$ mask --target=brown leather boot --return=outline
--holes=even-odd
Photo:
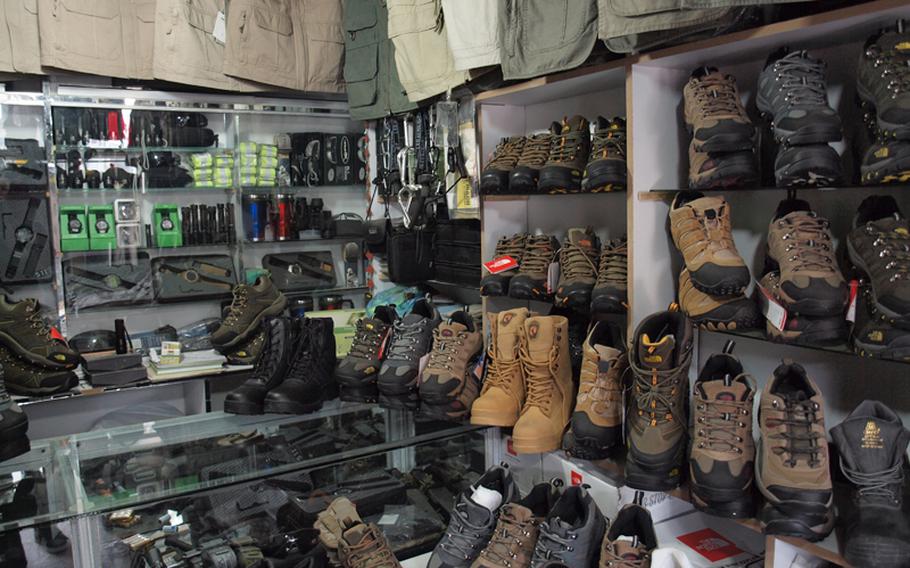
[[[451,420],[460,420],[466,417],[480,390],[479,381],[474,372],[483,350],[483,340],[481,331],[476,329],[473,319],[467,311],[456,311],[450,315],[447,321],[440,324],[433,333],[433,346],[422,374],[418,389],[422,406],[421,411],[433,417]]]
[[[480,397],[475,400],[471,408],[471,424],[512,428],[517,421],[525,401],[525,383],[519,355],[520,338],[523,332],[524,323],[530,314],[526,308],[518,308],[489,315],[489,321],[491,333],[491,341],[486,355],[485,374]]]

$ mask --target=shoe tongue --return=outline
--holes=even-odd
[[[717,401],[716,410],[722,412],[736,413],[739,410],[733,405],[727,405],[721,403],[725,402],[737,402],[745,399],[749,389],[748,385],[738,381],[733,381],[729,386],[724,384],[724,380],[714,380],[710,381],[701,381],[696,384],[708,401]]]
[[[494,511],[489,508],[474,501],[473,497],[477,496],[475,492],[475,496],[464,496],[462,511],[467,519],[472,525],[479,526],[486,526],[495,520]]]
[[[718,68],[711,66],[703,66],[697,68],[691,73],[691,77],[700,78],[707,76],[714,73],[718,72]]]
[[[891,32],[882,34],[876,43],[882,48],[882,51],[889,51],[893,50],[897,55],[902,56],[906,58],[910,58],[910,36],[907,32],[903,33]]]
[[[580,228],[572,228],[568,230],[567,239],[571,242],[581,247],[590,249],[594,247],[594,243],[591,234],[586,229]]]
[[[469,499],[475,504],[484,508],[491,512],[496,511],[502,503],[503,499],[503,495],[498,491],[482,486],[478,486]]]
[[[586,119],[580,115],[575,115],[563,124],[563,133],[572,132],[577,132],[582,131],[586,129],[588,124]]]
[[[409,326],[410,325],[414,325],[419,323],[425,319],[425,317],[418,314],[410,313],[403,317],[401,321],[403,325]]]
[[[612,550],[615,555],[624,560],[633,561],[640,560],[642,552],[640,548],[634,545],[632,537],[621,536],[612,543]]]
[[[602,362],[608,362],[613,360],[617,358],[622,355],[622,351],[618,349],[605,345],[595,344],[593,347]]]
[[[552,122],[549,130],[551,134],[558,135],[563,132],[563,123],[556,121]]]
[[[552,517],[547,521],[547,525],[551,533],[555,534],[562,538],[568,538],[569,532],[573,527],[570,523],[565,522],[558,517]]]
[[[854,418],[848,418],[830,431],[844,462],[849,468],[868,473],[879,472],[898,464],[907,448],[909,434],[900,423],[888,421],[875,416],[862,416]]]
[[[725,201],[719,197],[702,197],[689,202],[687,205],[703,216],[714,218],[720,216],[723,212]]]
[[[667,335],[656,342],[652,342],[647,334],[643,334],[638,346],[638,359],[642,367],[648,369],[666,370],[672,368],[674,365],[673,355],[676,344],[675,336],[671,335]]]
[[[359,523],[348,529],[343,533],[342,537],[350,546],[356,546],[373,539],[373,536],[368,525],[361,523]]]
[[[467,327],[459,323],[452,322],[450,323],[443,323],[438,326],[437,329],[440,335],[445,338],[454,337],[459,333],[467,331]]]

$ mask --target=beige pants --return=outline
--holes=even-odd
[[[492,65],[497,65],[501,62],[500,51],[499,9],[498,4],[501,0],[442,0],[442,6],[445,18],[445,27],[456,70],[467,70]]]
[[[42,72],[41,66],[38,30],[38,11],[37,0],[4,0],[0,6],[0,72],[39,74]]]
[[[395,61],[401,82],[411,101],[420,101],[439,94],[464,83],[468,78],[467,72],[457,70],[449,47],[443,22],[440,0],[388,0],[388,35],[395,47]]]
[[[226,50],[223,69],[225,74],[266,84],[304,91],[343,92],[342,74],[344,51],[344,41],[342,33],[342,0],[231,0],[228,13]]]

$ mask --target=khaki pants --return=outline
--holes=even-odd
[[[498,65],[500,61],[500,36],[499,17],[501,8],[499,4],[505,0],[442,0],[442,6],[445,18],[445,25],[448,41],[457,70],[467,70],[492,65]]]
[[[388,0],[388,35],[395,47],[395,62],[401,82],[410,100],[416,102],[439,94],[465,83],[468,79],[467,72],[457,70],[448,43],[443,23],[441,6],[439,0]]]
[[[267,84],[305,91],[343,92],[342,72],[344,52],[344,41],[342,33],[342,0],[231,0],[228,13],[226,50],[223,70],[226,74]]]
[[[4,72],[38,74],[42,73],[40,58],[40,53],[38,29],[38,11],[37,0],[4,0],[0,6],[0,37],[0,62],[0,71]]]

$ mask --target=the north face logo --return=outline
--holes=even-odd
[[[679,541],[686,545],[711,562],[717,562],[721,560],[739,555],[743,552],[735,544],[713,529],[707,528],[677,537]]]
[[[880,429],[874,420],[869,420],[864,429],[861,447],[865,449],[879,449],[883,448],[883,441]]]

